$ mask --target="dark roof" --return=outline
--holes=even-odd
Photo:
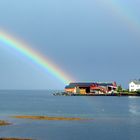
[[[71,83],[64,88],[73,88],[78,86],[81,87],[89,87],[93,84],[95,83]]]
[[[99,86],[113,86],[113,83],[98,83]]]
[[[132,80],[134,81],[130,81],[132,82],[136,84],[136,85],[140,85],[140,80]]]
[[[80,82],[82,83],[71,83],[64,88],[73,88],[78,86],[79,87],[89,87],[94,84],[101,86],[113,86],[113,83],[97,83],[99,82],[93,83],[95,82],[91,83],[93,82],[89,83],[91,82],[86,83],[82,82],[84,83]]]
[[[80,86],[89,86],[95,83],[71,83],[68,85]]]

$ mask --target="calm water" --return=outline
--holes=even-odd
[[[53,91],[0,91],[0,119],[5,119],[13,123],[13,125],[9,126],[0,127],[0,137],[26,137],[33,138],[39,140],[113,140],[140,140],[140,98],[138,97],[92,97],[74,97],[52,96],[51,93]],[[93,118],[93,120],[83,121],[40,121],[30,120],[14,119],[9,116],[13,115],[38,115],[59,116],[74,117],[89,118]]]

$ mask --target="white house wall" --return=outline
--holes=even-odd
[[[131,92],[132,91],[136,91],[140,90],[140,85],[134,83],[134,82],[130,82],[132,83],[129,83],[129,91]]]

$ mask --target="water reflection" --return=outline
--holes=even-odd
[[[135,116],[139,116],[140,114],[140,106],[138,105],[139,103],[138,104],[140,97],[130,97],[132,96],[128,97],[129,101],[129,111],[131,114],[131,115]]]

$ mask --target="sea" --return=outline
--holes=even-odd
[[[131,97],[101,96],[53,96],[52,93],[57,91],[49,90],[0,90],[0,120],[6,120],[12,123],[12,125],[4,126],[0,126],[0,137],[10,137],[27,138],[31,138],[35,140],[140,140],[140,97]],[[84,118],[86,120],[75,121],[71,121],[37,120],[21,119],[11,118],[16,115],[38,115],[42,116],[44,115],[51,116]]]

